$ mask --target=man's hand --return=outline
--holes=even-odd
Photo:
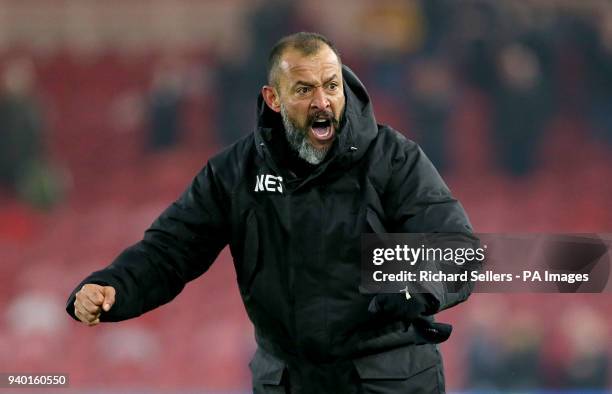
[[[424,298],[419,294],[412,295],[410,299],[407,299],[405,292],[400,294],[377,294],[371,301],[368,309],[371,314],[380,314],[401,321],[410,321],[421,316],[426,310],[426,304]]]
[[[108,312],[112,307],[115,302],[115,296],[116,292],[114,288],[110,286],[103,286],[95,284],[85,284],[76,294],[76,299],[74,303],[75,311],[75,316],[84,323],[90,326],[97,325],[100,321],[100,316],[103,311]]]

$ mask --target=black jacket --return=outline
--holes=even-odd
[[[179,199],[164,211],[145,233],[144,239],[126,250],[107,268],[93,273],[76,288],[75,293],[85,282],[111,285],[116,288],[116,304],[100,320],[117,321],[135,317],[172,300],[187,283],[205,272],[225,245],[229,243],[243,300],[255,328],[259,347],[284,363],[300,360],[318,365],[356,358],[405,345],[439,342],[447,336],[436,337],[400,322],[377,322],[367,310],[372,295],[360,294],[360,235],[365,232],[471,232],[470,224],[460,204],[455,200],[431,163],[417,145],[389,127],[376,123],[369,97],[363,85],[346,66],[343,71],[346,99],[344,120],[330,153],[323,163],[297,175],[284,165],[289,161],[275,146],[284,136],[279,115],[268,109],[259,96],[259,114],[257,131],[241,140],[210,160]],[[448,308],[466,299],[470,289],[450,294],[443,287],[432,286],[428,290],[437,310]],[[429,362],[429,366],[438,361],[437,350],[428,349]],[[68,301],[67,310],[73,316],[74,292]],[[436,327],[429,319],[428,332]],[[410,368],[418,368],[416,361]]]

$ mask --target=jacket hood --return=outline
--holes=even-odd
[[[344,119],[337,134],[338,142],[338,152],[342,155],[348,155],[351,162],[361,158],[378,132],[378,128],[374,115],[370,98],[363,84],[349,67],[343,64],[342,68],[344,91],[346,99]],[[283,130],[281,115],[268,108],[260,92],[257,101],[258,114],[257,119],[257,129],[255,136],[257,150],[261,155],[262,143],[271,139],[275,130]]]

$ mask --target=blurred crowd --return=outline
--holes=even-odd
[[[529,309],[519,303],[508,302],[504,295],[476,295],[470,310],[470,315],[462,329],[466,336],[467,342],[463,351],[466,386],[484,393],[507,392],[532,392],[539,388],[575,390],[593,390],[610,388],[610,339],[609,320],[602,312],[588,305],[588,301],[571,300],[561,314]],[[537,298],[533,299],[524,301],[537,303]]]
[[[612,3],[604,1],[538,0],[380,0],[294,1],[231,1],[232,18],[219,23],[235,33],[217,36],[198,48],[157,48],[131,53],[108,49],[78,55],[62,47],[41,55],[22,41],[0,51],[0,303],[6,304],[0,325],[0,354],[10,355],[12,342],[23,344],[18,366],[42,368],[73,338],[84,347],[94,336],[80,333],[63,319],[62,298],[79,277],[105,263],[132,240],[136,240],[159,211],[176,196],[210,155],[254,129],[256,95],[264,82],[267,52],[281,35],[301,30],[319,31],[336,42],[345,64],[354,69],[371,93],[377,118],[420,144],[466,207],[478,231],[562,231],[611,232],[612,212]],[[537,387],[576,389],[611,388],[610,295],[572,298],[571,308],[558,308],[557,298],[480,295],[447,315],[457,327],[457,337],[444,346],[452,388],[528,391]],[[109,366],[120,359],[130,367],[119,374],[153,376],[174,366],[168,359],[155,366],[149,361],[165,349],[183,365],[202,361],[211,350],[222,363],[202,365],[217,374],[217,388],[248,388],[244,370],[232,374],[231,364],[246,363],[251,342],[245,339],[246,322],[233,287],[208,284],[171,309],[191,324],[177,324],[169,312],[156,312],[147,321],[109,330],[103,340],[117,344],[111,348],[96,340]],[[229,316],[220,322],[203,323],[189,315],[189,308],[205,297],[230,299],[214,311]],[[167,371],[165,384],[197,383],[202,371]],[[69,352],[65,368],[79,368],[84,357],[76,351]],[[177,330],[195,342],[194,347],[174,344]],[[185,329],[197,326],[214,331],[214,339]],[[58,281],[40,293],[39,284],[45,277]],[[0,356],[0,366],[16,359]],[[217,275],[232,282],[227,270]],[[25,267],[35,267],[41,274],[35,275]],[[58,275],[59,266],[72,274]]]
[[[391,125],[419,142],[442,172],[470,157],[453,158],[453,137],[463,102],[477,94],[481,101],[471,108],[474,117],[486,118],[485,131],[480,140],[469,140],[470,144],[481,145],[492,151],[485,165],[513,176],[527,176],[538,164],[538,158],[557,121],[580,125],[581,138],[612,146],[612,4],[605,2],[535,1],[495,1],[478,0],[456,1],[433,0],[429,1],[389,1],[330,4],[324,11],[350,19],[344,25],[354,26],[349,37],[338,31],[341,27],[319,23],[318,14],[309,19],[300,2],[267,2],[250,17],[250,48],[240,48],[240,56],[230,57],[230,64],[221,66],[220,89],[225,98],[218,125],[226,143],[234,139],[238,130],[242,133],[251,131],[252,116],[231,116],[235,114],[252,113],[253,97],[264,79],[265,53],[280,35],[295,30],[322,30],[338,40],[344,62],[356,70],[372,94],[379,120]],[[458,138],[471,135],[463,130]]]

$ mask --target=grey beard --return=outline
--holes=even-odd
[[[300,158],[313,165],[318,165],[323,161],[329,150],[329,146],[322,149],[318,149],[313,146],[308,139],[308,131],[298,127],[292,122],[288,115],[285,107],[281,104],[281,115],[286,134],[287,140],[291,148],[295,150]]]

